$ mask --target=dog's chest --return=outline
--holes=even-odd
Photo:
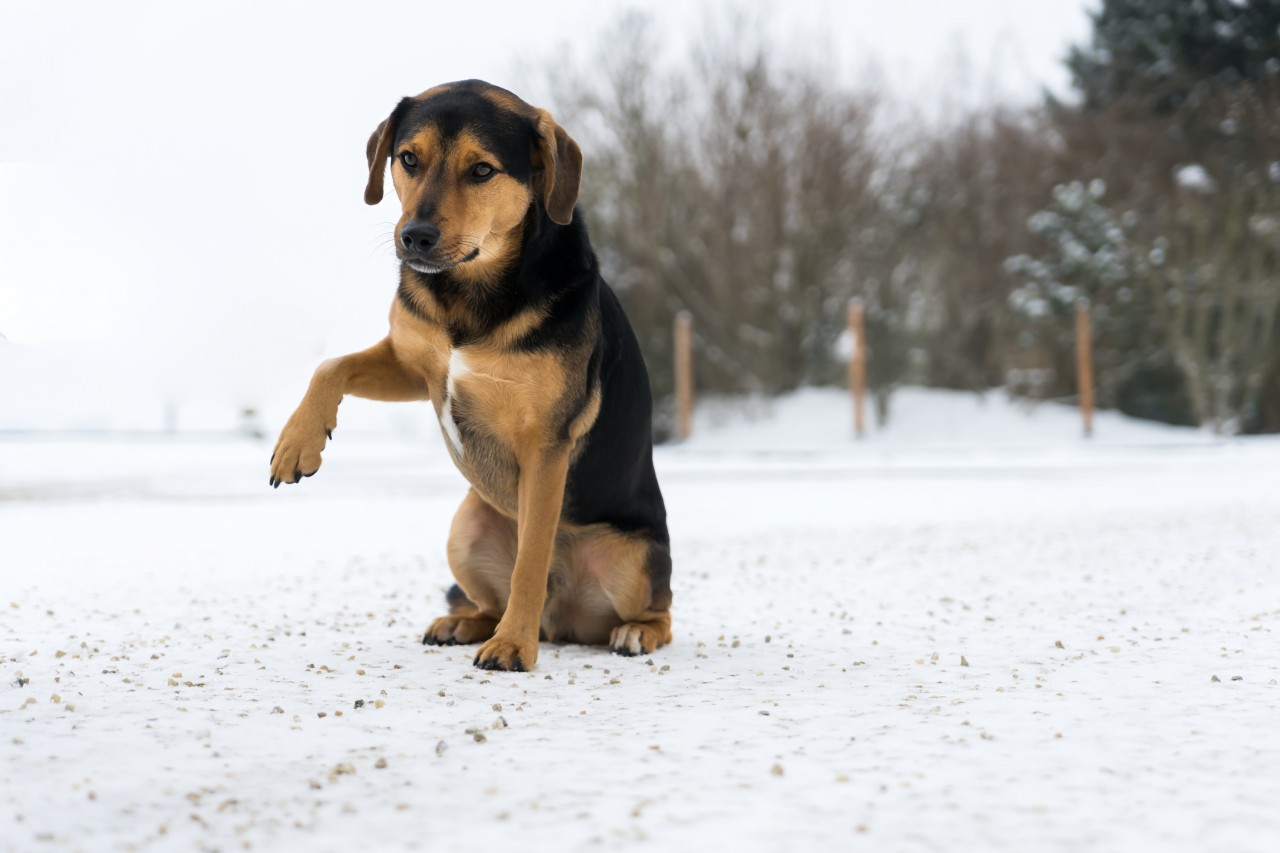
[[[442,362],[444,370],[440,380],[437,413],[448,450],[462,473],[492,502],[514,512],[516,480],[520,460],[546,446],[561,419],[559,414],[564,386],[564,371],[559,361],[543,354],[506,352],[483,345],[451,347]]]
[[[444,383],[444,396],[438,411],[439,422],[454,458],[461,459],[465,457],[465,449],[457,419],[454,410],[454,402],[457,397],[460,381],[472,371],[461,348],[452,348],[449,355]]]

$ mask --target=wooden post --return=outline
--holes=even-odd
[[[694,403],[694,384],[692,342],[693,316],[688,310],[682,310],[676,316],[674,326],[674,358],[676,405],[676,438],[683,441],[691,436],[692,414]]]
[[[848,331],[852,345],[849,362],[849,386],[853,404],[854,428],[856,437],[861,438],[864,434],[864,408],[866,365],[865,311],[862,300],[854,297],[848,304]]]
[[[1083,427],[1083,433],[1086,438],[1091,437],[1093,433],[1094,394],[1090,307],[1088,299],[1082,298],[1076,302],[1076,327],[1077,377],[1079,398]]]

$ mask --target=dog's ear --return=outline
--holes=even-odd
[[[559,225],[568,225],[571,221],[579,190],[582,167],[582,155],[579,146],[554,120],[547,110],[537,110],[537,158],[541,163],[535,163],[535,169],[540,169],[544,207],[551,220]]]
[[[403,98],[388,117],[377,126],[367,142],[366,150],[369,172],[364,198],[367,204],[374,205],[381,201],[384,193],[384,177],[399,120],[412,102],[412,98]]]

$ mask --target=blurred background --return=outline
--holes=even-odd
[[[877,426],[892,425],[898,389],[911,386],[1074,404],[1077,391],[1074,314],[1081,297],[1089,299],[1098,405],[1130,416],[1231,434],[1280,431],[1280,2],[1217,0],[815,2],[600,3],[364,3],[359,9],[298,3],[9,3],[0,23],[0,431],[272,432],[288,416],[318,359],[362,348],[384,335],[396,266],[390,243],[397,201],[363,205],[364,139],[400,97],[455,78],[485,77],[552,111],[587,153],[581,203],[606,275],[638,328],[659,403],[655,435],[669,437],[673,419],[672,319],[683,309],[694,315],[694,367],[699,398],[767,399],[805,387],[844,387],[846,304],[856,296],[866,305],[868,382]],[[344,407],[344,418],[370,430],[436,431],[429,407]]]

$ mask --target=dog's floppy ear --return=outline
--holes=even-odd
[[[571,222],[579,190],[582,166],[582,155],[579,146],[554,120],[547,110],[537,110],[537,150],[542,176],[542,188],[544,207],[550,219],[557,224],[566,225]]]
[[[369,138],[366,148],[369,172],[364,198],[367,204],[374,205],[381,201],[384,193],[384,177],[396,131],[397,124],[412,102],[412,98],[403,98],[388,117],[379,124]]]

